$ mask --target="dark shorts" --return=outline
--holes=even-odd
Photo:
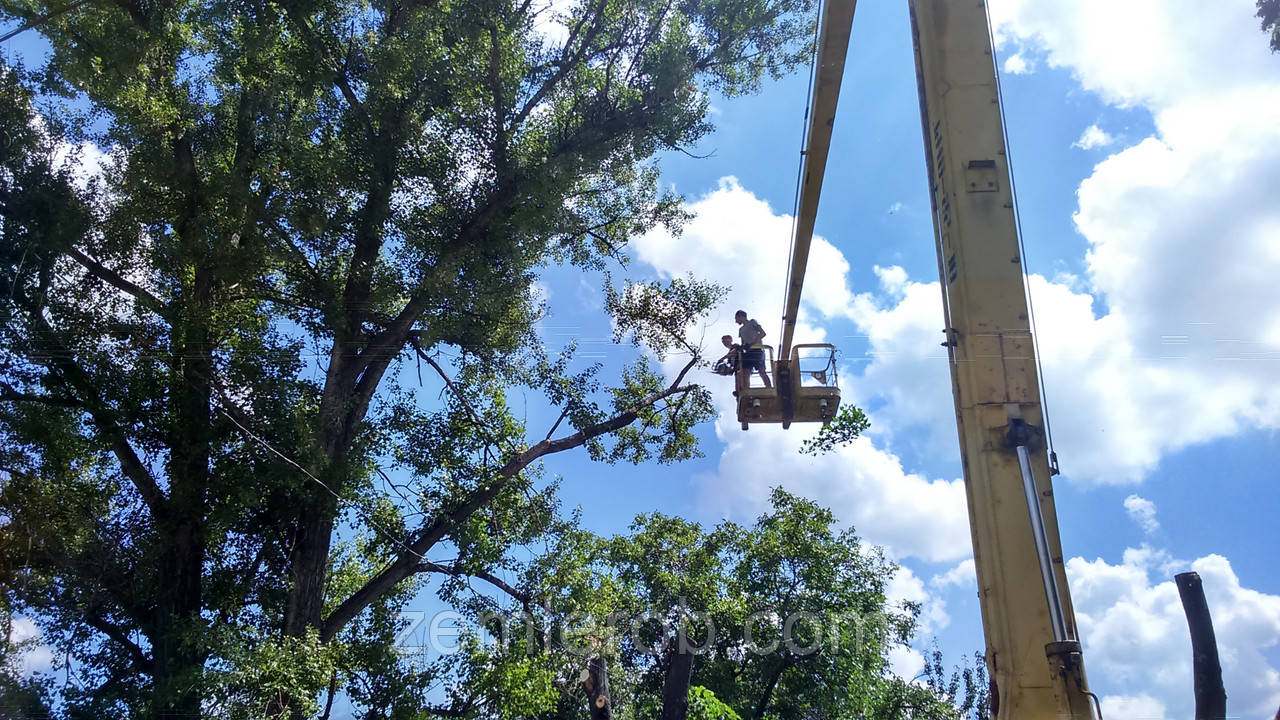
[[[743,368],[749,372],[754,371],[766,371],[765,364],[765,354],[763,349],[749,349],[743,351]]]

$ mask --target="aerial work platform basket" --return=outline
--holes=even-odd
[[[745,431],[751,423],[781,423],[785,429],[793,422],[829,422],[837,411],[840,402],[834,345],[827,344],[802,344],[793,346],[790,358],[780,361],[774,359],[772,346],[757,346],[764,350],[772,386],[765,387],[758,374],[747,370],[741,361],[735,376],[738,419]]]

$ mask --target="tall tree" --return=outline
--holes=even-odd
[[[2,0],[0,19],[34,26],[53,49],[40,68],[4,67],[0,156],[0,478],[0,573],[12,611],[37,617],[77,674],[60,701],[72,714],[195,717],[205,712],[281,716],[320,712],[325,687],[396,704],[376,668],[396,614],[421,576],[490,578],[506,547],[540,536],[554,517],[550,488],[535,481],[539,459],[582,446],[597,460],[679,460],[697,452],[689,428],[711,413],[705,391],[686,380],[696,356],[670,379],[640,360],[608,389],[591,373],[571,370],[570,355],[547,355],[532,328],[541,311],[531,283],[546,263],[568,262],[590,270],[623,258],[628,237],[658,225],[679,226],[679,199],[660,190],[652,156],[693,142],[707,132],[705,92],[746,93],[805,58],[810,0],[583,0],[564,6],[509,0],[214,0],[125,0],[45,8],[33,0]],[[629,287],[611,297],[617,326],[656,353],[685,352],[683,326],[713,306],[719,291],[693,281]],[[527,431],[505,400],[518,385],[542,390],[561,415],[549,430]],[[407,381],[416,362],[446,400],[427,404]],[[64,160],[106,149],[98,174]]]

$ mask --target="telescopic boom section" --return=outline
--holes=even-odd
[[[948,348],[988,662],[993,681],[992,708],[996,720],[1089,719],[1094,718],[1063,561],[1044,433],[1044,420],[1015,213],[986,3],[951,0],[910,0],[930,189]]]
[[[800,191],[783,317],[783,332],[777,358],[785,364],[789,361],[793,344],[793,337],[832,134],[837,104],[844,70],[856,0],[827,0],[823,5],[809,120],[803,159]]]

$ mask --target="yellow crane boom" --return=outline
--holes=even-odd
[[[997,720],[1056,718],[1093,720],[1096,697],[1088,689],[1064,565],[1043,430],[1044,418],[1036,363],[986,3],[955,0],[909,0],[946,334],[963,469],[990,675],[994,682],[992,704]],[[856,0],[828,0],[824,3],[786,300],[778,367],[778,384],[783,387],[790,372],[787,365],[830,142]]]
[[[802,158],[800,187],[783,317],[783,327],[778,356],[784,363],[790,357],[805,273],[828,156],[855,8],[856,0],[827,2],[823,5],[808,123],[805,147]]]

